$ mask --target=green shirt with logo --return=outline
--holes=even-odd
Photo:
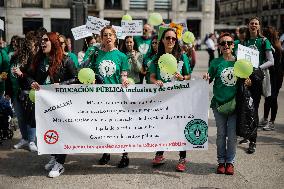
[[[137,45],[138,49],[139,52],[143,54],[143,58],[148,57],[151,52],[151,44],[152,40],[153,39],[149,38],[146,39],[141,36],[136,36],[135,35],[134,40]]]
[[[158,65],[157,60],[155,63],[153,58],[153,61],[152,61],[151,61],[149,69],[150,75],[153,73],[156,75],[156,79],[159,80],[160,80],[164,83],[171,82],[171,78],[174,76],[161,72],[161,71]],[[180,73],[180,74],[184,76],[184,75],[188,75],[192,73],[192,72],[189,65],[189,61],[188,57],[184,54],[181,55],[181,60],[179,61],[183,61],[183,65],[181,70]]]
[[[259,66],[263,64],[266,60],[265,59],[266,56],[265,51],[270,51],[272,50],[271,45],[271,44],[268,39],[262,37],[258,37],[254,39],[250,39],[244,42],[244,46],[246,46],[248,47],[259,51]]]
[[[210,78],[210,80],[214,80],[213,89],[213,99],[212,97],[210,108],[215,108],[219,106],[217,105],[222,105],[228,102],[234,98],[236,94],[236,88],[237,90],[236,83],[237,79],[234,75],[234,67],[235,61],[228,61],[223,59],[225,58],[222,57],[213,59],[211,63],[208,71]]]
[[[96,56],[96,60],[91,60],[92,63],[91,68],[96,72],[94,73],[99,74],[103,77],[104,83],[105,84],[120,84],[121,82],[121,72],[124,71],[128,71],[128,63],[127,56],[123,53],[116,49],[107,52],[97,48],[98,47],[94,47],[94,50],[98,52],[98,55]]]

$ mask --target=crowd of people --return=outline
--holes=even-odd
[[[123,40],[118,40],[114,29],[110,26],[104,27],[98,35],[85,38],[83,50],[76,55],[71,52],[70,45],[64,35],[54,32],[48,32],[43,28],[28,32],[25,37],[13,36],[9,45],[1,48],[0,61],[0,93],[1,99],[10,99],[20,127],[21,139],[13,148],[18,149],[28,146],[29,150],[33,152],[37,151],[35,130],[36,126],[34,104],[30,101],[28,96],[30,89],[40,90],[40,85],[61,84],[78,84],[77,74],[80,68],[85,67],[93,69],[96,74],[95,84],[121,84],[124,88],[130,85],[130,78],[132,78],[135,84],[155,84],[162,87],[164,83],[175,81],[191,80],[191,74],[198,59],[196,56],[195,47],[200,48],[201,41],[199,38],[197,44],[187,44],[179,40],[175,29],[171,28],[165,30],[159,38],[155,33],[151,25],[145,24],[143,28],[143,36],[128,36]],[[222,33],[218,38],[216,47],[214,42],[215,34],[210,35],[206,43],[209,55],[208,73],[204,74],[203,79],[213,82],[213,97],[210,106],[213,110],[217,129],[217,158],[218,164],[217,173],[233,175],[236,152],[238,122],[241,112],[234,110],[230,112],[222,112],[220,107],[237,100],[237,107],[239,86],[245,86],[253,102],[253,128],[249,134],[244,136],[242,142],[249,141],[248,154],[254,153],[256,149],[257,133],[257,127],[262,126],[264,131],[274,130],[275,126],[274,122],[277,114],[277,99],[283,80],[283,52],[277,31],[272,27],[262,29],[259,18],[253,17],[245,28],[240,28],[236,41],[229,33]],[[259,51],[259,67],[255,68],[251,76],[242,80],[236,77],[228,77],[233,71],[236,60],[238,43]],[[178,62],[183,62],[182,69],[171,77],[161,72],[158,63],[159,58],[166,53],[174,55]],[[48,177],[56,177],[63,173],[66,154],[53,154],[44,168],[49,171]],[[262,93],[263,70],[269,69],[271,85],[271,95],[265,98],[263,118],[259,121],[258,110]],[[186,170],[186,151],[180,151],[178,163],[175,170],[182,172]],[[164,151],[158,151],[152,162],[154,167],[165,163]],[[123,153],[118,167],[123,168],[129,165],[128,153]],[[110,154],[104,153],[98,163],[103,165],[108,163],[110,159]],[[219,57],[215,59],[214,52],[217,47],[220,53]],[[268,121],[269,111],[272,115]],[[0,116],[5,114],[1,111]]]

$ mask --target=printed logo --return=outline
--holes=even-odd
[[[227,86],[233,86],[235,85],[237,80],[235,76],[234,75],[234,68],[232,67],[227,67],[229,68],[225,68],[221,73],[221,79],[223,84]]]
[[[114,74],[116,70],[116,66],[114,62],[110,60],[103,60],[99,65],[99,71],[100,75],[102,75],[104,77],[110,77]]]
[[[258,51],[258,49],[256,45],[251,45],[247,47]]]
[[[187,140],[189,142],[194,145],[203,145],[207,140],[208,136],[208,126],[206,122],[200,119],[194,119],[187,123],[187,124],[184,131],[185,137]]]
[[[58,133],[54,130],[48,130],[44,135],[44,141],[48,144],[54,144],[58,141],[59,137]]]
[[[139,45],[139,49],[138,47],[139,52],[140,52],[144,55],[148,52],[149,46],[149,44],[144,44],[146,43]]]

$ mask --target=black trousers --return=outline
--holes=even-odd
[[[208,67],[210,67],[210,63],[215,57],[214,52],[215,51],[211,49],[207,49],[208,55],[209,53],[209,58]]]
[[[68,155],[64,154],[53,154],[50,156],[54,156],[57,162],[61,164],[64,164],[66,159],[66,156]]]

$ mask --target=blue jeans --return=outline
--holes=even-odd
[[[217,148],[217,157],[218,163],[231,163],[233,164],[235,160],[236,150],[237,141],[236,130],[236,114],[234,114],[227,116],[218,112],[216,108],[213,108],[213,111],[216,123],[217,131],[217,138],[216,142]]]
[[[18,98],[14,98],[13,100],[13,104],[16,115],[18,121],[18,125],[22,136],[22,139],[26,140],[30,142],[35,142],[36,134],[36,130],[35,128],[31,128],[26,122],[24,112],[25,114],[24,109],[21,103]]]

